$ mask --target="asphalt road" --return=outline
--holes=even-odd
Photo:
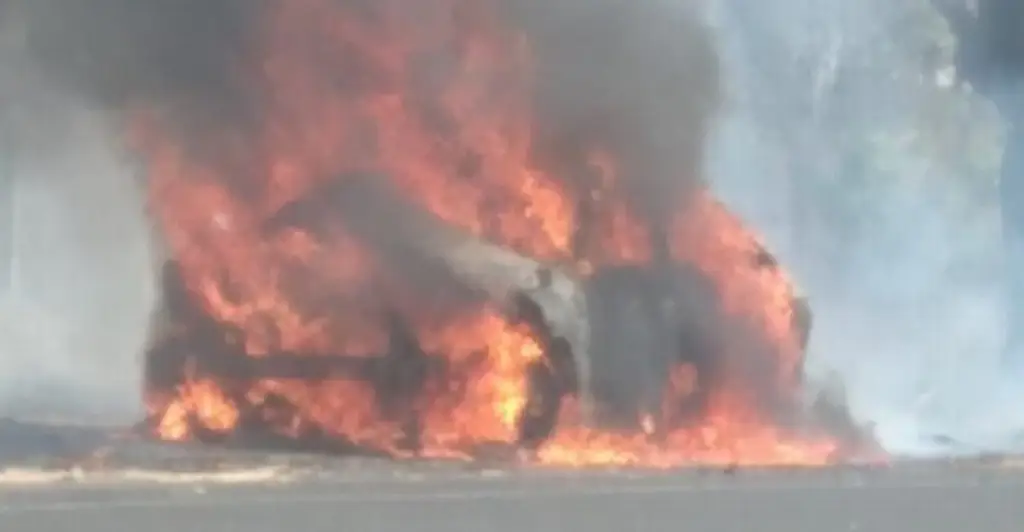
[[[445,472],[380,468],[355,474],[311,473],[287,481],[265,479],[251,483],[184,482],[174,484],[117,480],[0,485],[0,528],[3,532],[124,531],[164,532],[207,531],[281,532],[286,531],[379,532],[420,531],[443,532],[539,532],[554,531],[629,532],[646,530],[772,532],[884,531],[916,532],[1019,531],[1024,522],[1024,471],[1008,467],[931,465],[927,464],[876,471],[850,470],[639,473],[588,473],[467,471]]]

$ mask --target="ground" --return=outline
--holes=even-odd
[[[358,530],[367,532],[416,530],[486,532],[586,530],[592,532],[621,532],[639,530],[752,530],[790,532],[817,532],[833,530],[891,530],[943,532],[1015,530],[1024,518],[1019,502],[1024,496],[1024,475],[931,466],[871,473],[844,471],[787,471],[727,474],[687,471],[668,474],[489,474],[481,472],[384,479],[309,478],[289,483],[268,480],[171,484],[130,482],[39,485],[4,489],[0,523],[3,530],[68,531],[146,530],[151,532],[244,530],[253,532]]]
[[[42,430],[9,424],[0,428],[0,446],[8,441],[0,481],[0,530],[37,532],[135,530],[151,532],[244,530],[250,532],[356,530],[361,532],[421,530],[447,532],[587,531],[692,530],[807,532],[891,530],[941,532],[1017,530],[1024,519],[1024,469],[1016,459],[995,457],[950,461],[904,461],[885,466],[850,466],[822,469],[684,469],[669,471],[571,471],[478,464],[426,462],[394,462],[380,459],[158,445],[138,441],[103,438],[93,430]],[[24,446],[17,450],[9,443],[20,441]]]

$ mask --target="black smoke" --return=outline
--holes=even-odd
[[[100,0],[83,3],[64,2],[59,0],[9,0],[7,6],[11,16],[17,16],[24,27],[24,39],[29,56],[59,84],[112,108],[121,108],[135,101],[169,100],[181,106],[196,105],[207,111],[213,106],[226,104],[238,95],[233,65],[247,53],[249,36],[263,2],[230,0],[157,0],[142,2],[127,0]]]
[[[511,26],[525,32],[539,68],[535,78],[538,158],[557,164],[595,146],[618,153],[628,175],[622,186],[641,212],[663,221],[687,187],[701,182],[704,138],[720,102],[721,92],[714,38],[691,3],[654,0],[497,0],[498,7]],[[246,86],[244,68],[251,68],[261,17],[273,0],[102,0],[74,3],[57,0],[7,0],[6,9],[23,21],[29,55],[58,83],[108,108],[121,109],[138,102],[170,108],[175,115],[205,119],[252,111],[252,88]],[[340,0],[341,4],[374,6],[364,0]]]

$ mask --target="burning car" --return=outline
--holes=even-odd
[[[810,311],[777,261],[744,224],[713,196],[702,175],[703,139],[719,110],[720,83],[713,36],[694,6],[659,7],[653,2],[513,2],[497,0],[291,0],[248,3],[239,51],[218,70],[218,97],[202,101],[146,92],[121,103],[130,148],[141,158],[151,216],[167,252],[161,275],[162,304],[154,315],[146,362],[145,389],[149,434],[167,440],[270,442],[340,451],[371,451],[397,456],[472,458],[502,448],[533,462],[556,465],[819,464],[840,459],[860,445],[850,422],[820,424],[805,405],[802,365],[810,328]]]

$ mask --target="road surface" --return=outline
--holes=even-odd
[[[0,422],[0,532],[107,532],[116,531],[165,532],[322,532],[536,532],[559,531],[614,532],[654,531],[823,532],[839,531],[1018,532],[1024,524],[1024,463],[1002,458],[897,463],[889,467],[846,467],[826,469],[688,469],[673,471],[570,471],[448,462],[396,462],[378,458],[340,458],[314,454],[265,452],[235,448],[168,446],[118,437],[106,430],[42,426]]]
[[[174,482],[149,479],[10,483],[0,487],[0,530],[43,532],[105,532],[118,530],[154,532],[215,531],[280,532],[284,531],[379,532],[429,531],[444,532],[537,532],[552,531],[631,532],[640,530],[806,532],[898,530],[904,532],[1018,531],[1024,522],[1024,470],[992,466],[955,467],[929,464],[879,471],[848,470],[723,472],[615,473],[456,471],[423,471],[391,466],[357,474],[307,473],[290,478],[214,479]]]

